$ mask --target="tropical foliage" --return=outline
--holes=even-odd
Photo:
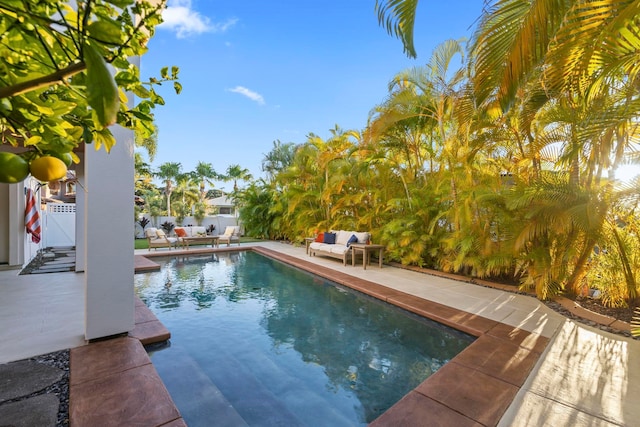
[[[161,20],[160,12],[165,3],[159,1],[157,5],[131,0],[105,0],[49,1],[35,0],[13,1],[0,1],[0,125],[1,143],[28,149],[35,156],[45,153],[70,153],[81,144],[93,144],[97,150],[103,147],[108,151],[116,142],[108,127],[114,123],[136,130],[140,143],[154,136],[153,109],[165,102],[153,89],[164,81],[173,81],[176,92],[182,89],[177,81],[178,68],[162,68],[159,77],[142,80],[134,58],[145,54],[148,40]],[[134,107],[128,98],[133,94],[140,100]]]
[[[545,300],[561,293],[580,294],[593,287],[601,290],[605,304],[614,306],[635,305],[640,287],[640,231],[637,213],[640,200],[640,180],[623,183],[615,178],[618,167],[640,160],[638,73],[640,54],[639,1],[621,0],[613,2],[534,0],[488,1],[470,43],[452,40],[441,43],[424,67],[399,72],[390,82],[388,98],[373,108],[366,129],[345,131],[335,127],[327,140],[311,133],[302,144],[289,144],[294,154],[283,163],[276,162],[283,147],[277,143],[265,158],[270,180],[252,184],[240,197],[243,204],[242,217],[248,233],[299,241],[315,232],[330,229],[370,230],[375,240],[384,243],[392,260],[480,277],[495,277],[515,281]],[[381,24],[402,40],[409,55],[415,54],[412,37],[417,0],[380,0],[375,4]]]

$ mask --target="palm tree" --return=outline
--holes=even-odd
[[[278,140],[273,141],[273,147],[271,151],[265,155],[262,164],[262,170],[267,173],[270,181],[273,181],[278,172],[285,170],[292,163],[296,148],[296,144],[290,143],[283,144]]]
[[[153,131],[149,134],[143,134],[140,130],[136,130],[135,135],[135,140],[134,142],[136,147],[140,147],[145,149],[149,157],[149,161],[153,162],[157,153],[157,144],[158,146],[157,137],[157,129],[154,125]]]
[[[198,202],[199,198],[198,183],[193,173],[181,173],[176,178],[176,184],[174,192],[180,199],[178,208],[176,215],[176,221],[181,224],[185,217],[191,213],[194,203]]]
[[[244,169],[239,164],[233,164],[228,167],[226,171],[226,175],[222,179],[226,182],[233,181],[233,192],[237,194],[238,188],[237,184],[238,180],[247,181],[253,178],[248,169]]]
[[[171,216],[171,195],[174,190],[174,182],[181,174],[182,165],[178,162],[168,162],[161,164],[155,174],[158,178],[162,179],[165,185],[165,192],[167,204],[167,216]]]
[[[193,172],[194,176],[196,180],[199,184],[200,196],[200,202],[203,203],[206,197],[207,192],[204,185],[208,184],[213,185],[213,179],[219,179],[220,175],[215,171],[211,163],[207,163],[200,161]]]

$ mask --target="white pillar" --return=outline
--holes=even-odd
[[[118,143],[107,154],[103,147],[97,152],[92,144],[85,146],[84,171],[85,198],[84,202],[86,262],[85,278],[86,286],[86,308],[85,337],[89,340],[118,334],[130,331],[134,326],[134,289],[133,285],[134,263],[134,138],[133,131],[112,125],[111,129]]]
[[[76,262],[75,272],[84,272],[86,269],[86,213],[85,208],[86,204],[85,197],[85,191],[86,185],[85,181],[84,168],[85,161],[84,153],[76,153],[80,159],[80,163],[74,167],[77,181],[76,190],[76,205],[75,228]],[[93,149],[93,146],[87,146],[86,149]]]
[[[9,241],[8,245],[9,253],[8,262],[10,266],[23,266],[26,261],[25,253],[26,249],[25,240],[25,224],[24,220],[25,200],[25,188],[22,182],[17,184],[8,184],[8,235]]]

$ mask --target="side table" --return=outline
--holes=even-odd
[[[367,270],[366,269],[370,259],[371,252],[378,251],[379,267],[382,268],[383,262],[384,249],[384,245],[374,244],[359,244],[355,243],[350,245],[352,253],[352,266],[355,266],[355,258],[358,251],[362,251],[363,255],[363,269]]]
[[[316,239],[308,236],[306,239],[305,237],[306,251],[307,256],[309,253],[309,247],[311,243]]]

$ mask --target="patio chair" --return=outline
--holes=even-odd
[[[226,242],[228,247],[232,242],[237,242],[240,246],[240,226],[226,226],[224,234],[219,236],[219,243]]]
[[[173,237],[168,237],[163,230],[154,228],[146,228],[145,232],[148,242],[148,247],[149,251],[153,248],[166,247],[170,248],[177,246],[178,239]]]

